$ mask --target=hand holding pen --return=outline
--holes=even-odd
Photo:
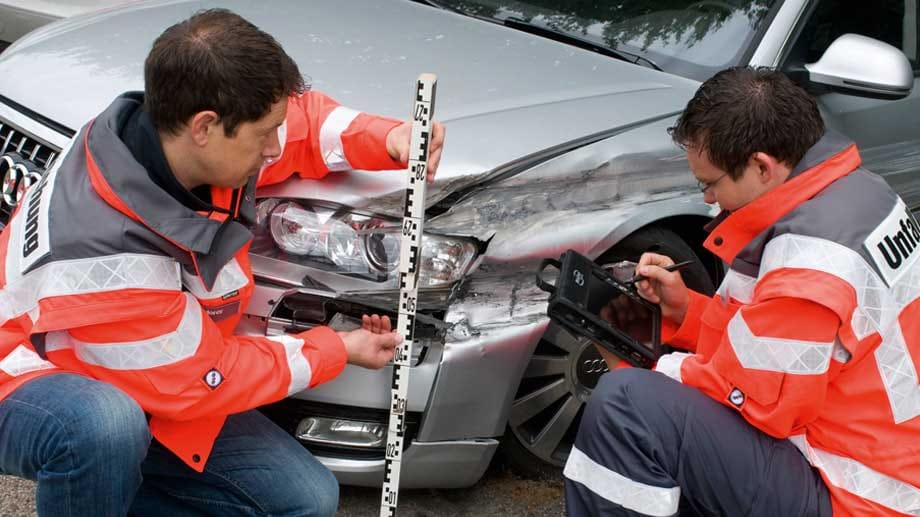
[[[695,262],[692,260],[685,261],[674,264],[668,266],[662,267],[665,271],[670,272],[682,270],[693,264]],[[642,280],[646,280],[648,278],[640,274],[636,274],[636,275],[625,281],[624,283],[636,283]],[[637,267],[638,270],[638,264]]]
[[[692,261],[676,263],[669,257],[655,253],[647,252],[642,255],[636,268],[636,274],[629,282],[635,282],[638,294],[650,302],[658,304],[661,308],[663,317],[670,319],[677,324],[682,323],[687,311],[690,299],[689,290],[684,283],[679,270],[691,265]]]

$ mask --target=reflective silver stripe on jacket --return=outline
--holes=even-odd
[[[821,238],[790,234],[785,234],[771,240],[765,247],[760,273],[761,277],[773,270],[781,268],[797,268],[817,270],[836,276],[851,285],[856,292],[857,306],[851,321],[852,328],[858,339],[862,339],[876,332],[882,337],[881,343],[873,352],[890,402],[895,422],[900,423],[920,415],[920,380],[904,339],[898,319],[899,314],[904,307],[920,296],[920,268],[915,267],[901,277],[889,289],[858,253],[845,246]]]
[[[308,387],[312,376],[312,369],[303,352],[304,340],[287,335],[281,335],[279,336],[271,336],[267,338],[280,344],[284,347],[288,366],[291,374],[291,379],[287,394],[291,395],[302,391]]]
[[[781,268],[795,268],[816,270],[835,276],[851,285],[856,293],[858,307],[851,320],[851,325],[858,339],[862,339],[876,332],[897,318],[899,308],[881,280],[868,264],[858,253],[843,245],[821,238],[791,234],[785,234],[771,240],[765,247],[760,272],[761,278],[771,271]],[[920,285],[913,292],[914,299],[920,292]]]
[[[597,463],[577,448],[573,447],[564,468],[564,476],[573,481],[580,483],[599,496],[623,507],[646,515],[666,517],[677,513],[680,496],[680,487],[663,488],[644,484],[627,478]]]
[[[218,274],[213,287],[211,290],[206,289],[201,278],[182,269],[182,279],[185,286],[193,295],[200,299],[205,299],[218,298],[231,293],[244,287],[248,284],[249,280],[239,264],[236,258],[234,258],[224,266]]]
[[[9,283],[0,291],[0,320],[5,322],[35,309],[41,299],[50,297],[97,293],[133,288],[180,291],[181,287],[179,265],[173,258],[157,255],[120,254],[109,256],[51,262],[15,279],[8,278]]]
[[[351,165],[346,158],[341,136],[360,112],[343,106],[337,106],[328,116],[321,125],[319,139],[323,160],[330,171],[339,171],[352,169]]]
[[[55,368],[53,364],[44,360],[33,351],[22,345],[18,345],[13,351],[0,361],[0,370],[13,377],[40,370]]]
[[[757,336],[751,331],[739,310],[734,314],[727,327],[729,339],[736,356],[744,368],[763,370],[792,374],[820,374],[828,370],[835,341],[821,342]]]
[[[821,470],[832,485],[863,498],[907,515],[920,516],[920,489],[911,485],[876,471],[851,458],[840,456],[812,447],[802,434],[789,438],[802,452],[812,465]]]
[[[77,357],[83,362],[113,370],[143,370],[172,364],[196,355],[202,336],[202,308],[196,299],[189,293],[184,293],[186,303],[182,318],[174,331],[153,338],[126,342],[90,343],[76,339],[67,331],[48,332],[46,339],[46,351],[51,352],[63,349],[72,349]]]
[[[742,274],[730,268],[717,291],[723,301],[728,301],[730,298],[742,303],[750,303],[753,298],[753,294],[757,278]]]

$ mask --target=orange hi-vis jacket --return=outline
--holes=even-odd
[[[772,436],[791,439],[815,468],[819,469],[830,492],[835,516],[920,515],[920,341],[920,228],[907,207],[882,179],[859,167],[861,159],[853,143],[830,132],[810,150],[785,183],[733,213],[720,215],[704,245],[731,267],[713,298],[694,293],[681,327],[665,323],[663,340],[695,352],[664,355],[655,368],[739,411],[748,422]]]
[[[193,469],[202,471],[226,416],[272,402],[336,377],[345,366],[346,354],[340,337],[326,326],[299,334],[274,337],[234,336],[232,332],[253,292],[253,279],[247,252],[253,236],[245,224],[254,221],[256,177],[242,190],[211,188],[212,203],[227,212],[198,213],[182,205],[154,183],[118,137],[121,125],[143,104],[142,93],[129,93],[120,97],[81,130],[42,181],[32,187],[0,237],[0,400],[30,379],[53,372],[73,371],[110,383],[131,395],[148,414],[152,434]],[[305,178],[321,178],[333,170],[401,168],[386,154],[386,133],[401,122],[368,115],[343,107],[320,93],[309,92],[289,99],[287,119],[278,132],[284,149],[278,161],[262,170],[257,184],[276,183],[296,173]]]

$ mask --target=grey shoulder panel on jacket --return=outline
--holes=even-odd
[[[816,237],[842,244],[854,250],[860,249],[867,238],[890,213],[898,201],[898,197],[882,178],[864,169],[859,168],[829,185],[813,198],[801,204],[774,224],[774,236],[789,233]]]
[[[11,232],[24,223],[24,230],[27,235],[30,227],[44,239],[40,257],[33,261],[20,263],[23,274],[50,262],[108,256],[127,253],[158,255],[178,255],[170,243],[143,229],[140,224],[118,211],[101,198],[94,188],[87,173],[85,149],[81,144],[85,129],[75,136],[75,142],[66,155],[62,155],[58,165],[47,176],[48,184],[44,189],[45,195],[34,208],[41,214],[32,225],[27,219],[19,224],[11,223]],[[8,254],[18,252],[9,248]],[[16,218],[22,218],[25,214],[19,213]],[[139,235],[144,238],[130,238]]]
[[[794,234],[819,238],[842,245],[856,252],[888,282],[897,276],[895,272],[920,246],[920,229],[910,212],[898,196],[881,177],[864,169],[860,168],[838,180],[779,220],[771,229],[771,239],[784,234]]]

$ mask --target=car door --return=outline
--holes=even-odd
[[[863,35],[885,42],[901,50],[908,58],[914,71],[914,86],[910,96],[897,100],[878,99],[844,93],[814,91],[827,125],[852,138],[858,145],[866,168],[883,176],[915,212],[920,212],[920,60],[918,56],[918,33],[920,29],[918,18],[918,0],[819,0],[814,4],[783,65],[784,70],[801,70],[803,64],[817,61],[832,42],[843,34],[852,33]]]

